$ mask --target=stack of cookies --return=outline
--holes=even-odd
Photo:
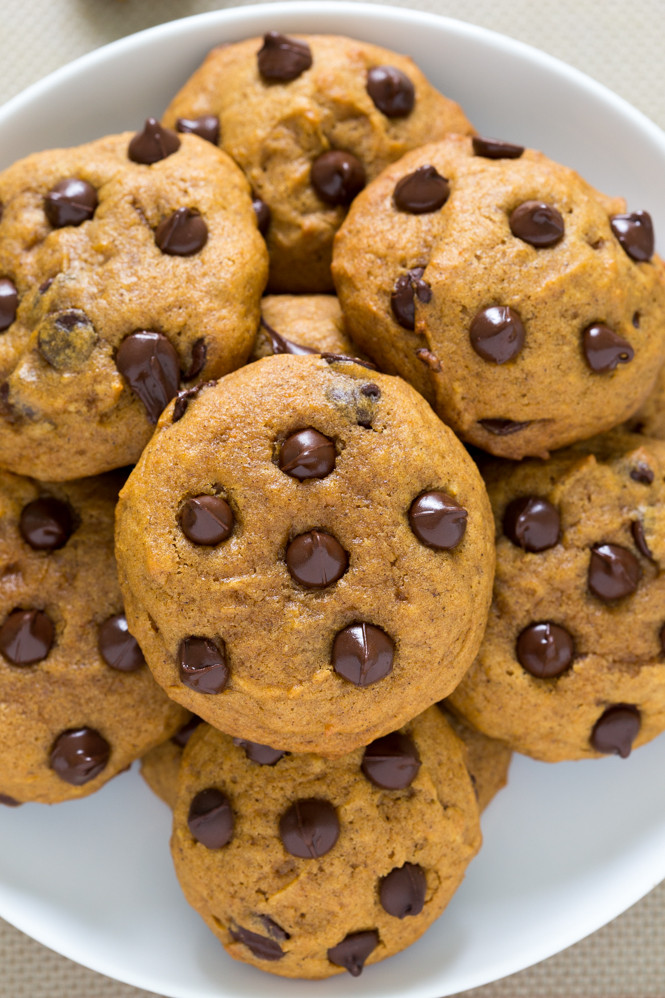
[[[505,781],[512,750],[550,761],[627,754],[665,729],[665,626],[660,569],[665,563],[665,381],[652,392],[665,358],[665,268],[655,254],[651,217],[597,192],[570,169],[511,142],[478,136],[460,108],[435,90],[409,59],[365,43],[329,36],[268,34],[214,50],[158,120],[150,117],[141,130],[32,156],[0,174],[0,603],[0,801],[52,803],[93,792],[140,757],[146,782],[173,808],[172,854],[183,892],[232,956],[283,976],[321,978],[346,970],[353,974],[415,941],[445,908],[481,842],[479,814]]]

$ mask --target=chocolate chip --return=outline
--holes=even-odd
[[[201,383],[183,391],[178,394],[175,401],[172,416],[172,423],[178,422],[185,414],[191,402],[206,388],[215,386],[217,382],[213,380],[207,382]]]
[[[244,749],[247,759],[257,764],[262,765],[273,766],[288,753],[281,750],[274,749],[268,746],[238,738],[233,738],[234,744]]]
[[[339,542],[327,532],[312,530],[298,536],[290,542],[286,550],[285,559],[291,577],[306,588],[322,589],[335,583],[344,575],[348,566],[348,555]]]
[[[228,844],[232,837],[234,826],[234,815],[229,800],[219,789],[212,787],[198,792],[191,801],[187,821],[190,832],[195,840],[210,849],[219,849]]]
[[[266,237],[271,221],[271,208],[260,198],[254,195],[252,202],[252,206],[256,216],[258,228],[261,235]]]
[[[646,541],[643,524],[640,520],[636,520],[631,523],[631,533],[635,544],[638,550],[646,559],[654,560],[653,555]]]
[[[659,637],[661,649],[662,652],[665,656],[665,625],[663,625],[659,632]]]
[[[375,740],[365,749],[361,765],[362,772],[373,784],[383,789],[400,790],[409,787],[417,775],[421,764],[419,754],[415,744],[409,736],[398,731]]]
[[[399,118],[408,116],[414,107],[415,99],[415,87],[407,75],[397,68],[392,66],[379,66],[368,70],[366,88],[368,93],[378,110],[388,117]]]
[[[336,635],[332,651],[332,665],[337,674],[359,687],[366,687],[385,678],[392,671],[394,655],[394,642],[381,628],[363,622],[347,626]]]
[[[639,711],[634,705],[618,704],[607,708],[595,724],[590,737],[591,745],[596,751],[607,754],[616,754],[623,758],[627,758],[630,754],[635,739],[639,733],[641,725],[641,716]]]
[[[530,421],[519,422],[508,419],[499,418],[495,419],[482,419],[478,421],[479,425],[488,432],[497,436],[506,436],[521,431],[530,425]]]
[[[145,407],[147,416],[151,423],[156,423],[161,413],[171,399],[177,394],[180,377],[179,358],[173,346],[163,334],[151,331],[138,331],[125,338],[117,352],[116,366]]]
[[[59,734],[52,745],[49,758],[49,765],[60,779],[74,786],[81,786],[92,780],[104,770],[110,758],[111,747],[104,737],[93,728],[82,727],[77,729],[69,729]]]
[[[514,236],[537,248],[543,248],[555,245],[564,237],[564,223],[560,212],[552,205],[534,200],[527,200],[514,209],[510,216],[509,222],[511,231]]]
[[[23,509],[20,516],[19,529],[24,540],[35,550],[53,551],[63,547],[73,532],[73,520],[71,510],[67,503],[52,497],[41,497],[27,504]]]
[[[615,370],[618,365],[630,362],[634,356],[634,351],[631,345],[607,326],[601,323],[594,323],[584,330],[582,340],[583,351],[589,367],[596,373],[605,373]]]
[[[2,793],[0,793],[0,805],[11,807],[16,807],[21,806],[22,802],[17,800],[10,796]]]
[[[175,152],[180,148],[181,142],[176,133],[170,129],[164,127],[153,117],[146,119],[143,131],[135,134],[128,146],[128,158],[137,163],[148,165],[164,159]]]
[[[634,468],[630,472],[631,479],[642,484],[651,485],[654,480],[654,473],[650,467],[644,462],[638,462]]]
[[[374,401],[378,401],[381,396],[381,390],[378,385],[372,383],[368,383],[361,386],[360,393],[364,396]]]
[[[426,546],[439,550],[451,550],[459,544],[466,531],[468,512],[455,500],[443,491],[433,490],[423,493],[414,500],[409,511],[409,524],[416,537]]]
[[[263,46],[257,54],[258,68],[260,75],[269,82],[285,82],[290,81],[298,77],[312,65],[312,56],[310,46],[306,43],[286,36],[276,31],[269,31],[264,35]]]
[[[187,538],[193,543],[199,545],[213,546],[219,544],[231,535],[234,525],[234,516],[230,506],[222,496],[202,494],[188,499],[183,505],[180,511],[179,518],[180,527]]]
[[[188,381],[198,376],[202,371],[205,365],[207,356],[207,347],[205,339],[202,337],[195,341],[192,347],[190,364],[183,376],[184,380]]]
[[[603,601],[610,601],[626,597],[634,593],[642,576],[642,572],[638,560],[630,551],[619,544],[596,544],[591,551],[588,573],[588,587],[593,594]]]
[[[499,159],[516,159],[521,157],[524,151],[523,146],[510,143],[497,139],[478,136],[473,136],[472,141],[473,151],[475,155],[494,160]]]
[[[359,159],[349,152],[338,150],[332,150],[322,154],[315,159],[312,165],[310,177],[311,183],[317,195],[326,203],[334,206],[341,205],[348,205],[364,187],[366,182],[365,170]]]
[[[514,544],[529,552],[541,552],[553,547],[559,543],[561,532],[560,516],[557,509],[548,501],[541,497],[531,495],[515,498],[506,507],[503,518],[503,533]]]
[[[79,368],[88,360],[98,340],[96,331],[89,317],[80,309],[71,309],[46,316],[39,325],[37,331],[37,347],[44,359],[56,370],[67,370]]]
[[[196,715],[192,715],[190,719],[172,736],[170,740],[179,747],[184,748],[187,744],[192,734],[203,722],[201,718]]]
[[[379,944],[379,933],[375,930],[366,930],[349,934],[339,943],[327,950],[327,958],[332,964],[345,968],[352,976],[357,977],[361,974],[368,957]]]
[[[207,638],[191,636],[184,639],[180,644],[178,652],[179,675],[183,684],[202,694],[219,694],[226,688],[230,675],[224,648],[220,648],[216,643]]]
[[[262,922],[271,937],[280,941],[285,941],[291,938],[291,935],[285,930],[269,916],[261,914],[255,916]]]
[[[93,217],[98,204],[97,192],[93,186],[86,181],[76,178],[67,178],[57,183],[46,195],[44,201],[44,210],[51,225],[55,228],[59,228],[67,226],[77,226]]]
[[[211,143],[216,146],[219,140],[220,128],[220,124],[219,119],[216,115],[208,114],[192,119],[180,117],[176,122],[176,128],[179,133],[189,133],[194,134]]]
[[[394,869],[386,876],[379,881],[379,898],[382,906],[388,914],[401,919],[405,917],[418,915],[422,911],[425,900],[427,885],[425,872],[421,866],[407,862],[403,866]]]
[[[321,358],[329,364],[341,362],[351,363],[377,372],[378,369],[375,364],[357,357],[348,355],[336,354],[324,352],[320,354]]]
[[[479,312],[472,320],[469,331],[471,344],[476,353],[485,360],[500,365],[512,360],[519,355],[525,343],[525,330],[519,314],[511,308],[504,306],[493,306]]]
[[[229,932],[234,940],[245,945],[256,958],[271,961],[279,960],[284,956],[284,952],[276,941],[239,926],[233,926],[229,928]]]
[[[17,289],[13,282],[8,278],[0,278],[0,332],[4,331],[15,321],[18,302],[18,294]]]
[[[321,479],[331,474],[335,467],[336,457],[335,446],[332,440],[312,428],[308,428],[293,433],[285,440],[280,449],[279,458],[279,468],[286,474],[300,481],[314,478]]]
[[[49,278],[40,285],[38,290],[40,295],[44,295],[49,289],[53,282],[54,278]]]
[[[393,314],[398,323],[404,328],[411,330],[415,329],[415,298],[424,303],[428,303],[432,296],[430,285],[422,279],[425,267],[416,267],[397,277],[394,285],[390,301]]]
[[[145,665],[145,660],[139,644],[129,631],[125,614],[120,613],[110,617],[100,625],[98,633],[98,643],[99,651],[106,664],[115,669],[122,672],[133,672]]]
[[[287,354],[296,355],[310,355],[318,353],[309,347],[301,346],[283,338],[274,328],[269,325],[263,317],[261,319],[261,325],[266,331],[271,342],[273,355]]]
[[[393,199],[395,205],[399,210],[416,215],[433,212],[440,209],[446,202],[450,194],[450,184],[432,165],[424,165],[399,180],[394,188]]]
[[[208,227],[198,211],[188,208],[179,208],[169,216],[159,223],[154,233],[155,241],[159,249],[165,254],[186,257],[196,254],[205,246],[208,238]]]
[[[309,798],[296,801],[282,815],[279,822],[279,834],[285,848],[290,854],[300,858],[318,858],[328,853],[338,840],[340,829],[339,821],[335,807],[325,799]]]
[[[636,310],[633,314],[631,321],[635,329],[640,327],[640,312]]]
[[[516,644],[516,657],[525,670],[537,678],[551,678],[559,676],[570,667],[575,653],[574,642],[569,632],[559,625],[551,622],[543,622],[529,625],[519,635]]]
[[[20,666],[32,665],[46,658],[52,646],[55,635],[55,628],[49,616],[43,611],[34,609],[30,610],[16,609],[10,613],[0,628],[0,653],[12,664]]]
[[[416,355],[421,362],[425,364],[428,368],[436,373],[440,372],[442,369],[441,363],[438,357],[428,349],[424,348],[416,350]]]
[[[645,211],[639,211],[632,213],[615,215],[610,217],[610,224],[613,232],[624,250],[631,259],[640,262],[649,261],[654,254],[655,244],[653,224],[650,214]]]

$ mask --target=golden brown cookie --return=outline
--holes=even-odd
[[[604,198],[575,173],[534,151],[481,139],[454,136],[412,152],[386,170],[357,197],[335,241],[333,273],[349,333],[381,368],[409,379],[462,438],[494,454],[512,458],[547,455],[548,451],[611,428],[632,415],[651,389],[665,349],[665,270],[653,251],[653,229],[647,212],[626,213],[623,200]]]
[[[152,791],[173,810],[175,806],[177,787],[178,775],[184,749],[194,730],[202,723],[200,718],[192,714],[171,738],[147,752],[141,759],[140,771],[141,775]]]
[[[67,480],[134,463],[151,434],[160,411],[181,388],[230,371],[246,362],[259,320],[259,302],[267,274],[267,254],[256,224],[247,182],[226,154],[190,135],[179,136],[149,120],[142,133],[113,136],[76,148],[43,152],[18,162],[0,176],[0,467],[46,480]]]
[[[187,715],[155,684],[136,641],[128,631],[116,575],[113,547],[114,508],[121,477],[109,476],[60,485],[40,483],[4,472],[0,474],[0,798],[51,803],[88,795],[177,730]]]
[[[332,291],[330,264],[333,237],[356,193],[385,167],[411,149],[451,132],[468,134],[473,130],[458,105],[438,93],[409,58],[364,42],[327,35],[288,37],[269,31],[265,36],[214,49],[170,104],[164,116],[164,123],[219,144],[241,167],[253,188],[261,227],[265,232],[271,261],[269,286],[272,291],[313,293]]]
[[[421,936],[447,905],[481,843],[477,806],[460,743],[438,709],[432,708],[397,732],[333,761],[309,754],[257,756],[253,746],[234,745],[232,739],[207,725],[199,728],[186,748],[180,772],[172,838],[174,866],[187,900],[198,911],[232,957],[286,977],[322,978],[346,970],[357,977],[364,967],[401,950]]]
[[[438,705],[443,712],[446,719],[465,746],[467,766],[477,798],[480,811],[484,811],[493,798],[507,783],[512,751],[509,746],[499,740],[488,737],[452,712],[448,707],[447,700]]]
[[[485,473],[497,525],[497,573],[489,623],[477,660],[449,699],[453,708],[486,734],[503,740],[519,751],[546,761],[598,757],[612,752],[624,757],[665,729],[665,532],[665,442],[615,433],[557,454],[547,462],[527,461],[517,466],[503,462],[488,464]]]
[[[665,367],[661,368],[652,391],[634,417],[629,421],[628,428],[635,432],[639,432],[647,437],[665,440]]]
[[[117,515],[117,553],[128,618],[157,680],[173,698],[215,726],[235,736],[283,749],[336,756],[396,728],[453,689],[477,653],[490,596],[494,556],[491,516],[480,474],[460,443],[409,385],[351,361],[280,355],[256,362],[164,410],[155,434],[122,492]]]
[[[304,354],[319,353],[363,357],[348,336],[339,304],[335,295],[266,295],[261,302],[261,321],[250,359],[254,360],[280,353]]]

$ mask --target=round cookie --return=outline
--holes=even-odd
[[[477,659],[449,700],[453,708],[480,730],[523,753],[547,761],[599,757],[612,752],[624,757],[665,729],[665,523],[665,443],[615,432],[556,455],[547,462],[527,461],[518,466],[493,462],[484,471],[497,523],[497,568],[493,601],[485,637]]]
[[[338,755],[387,733],[450,692],[468,668],[480,644],[491,587],[494,557],[490,512],[481,478],[463,447],[410,386],[347,359],[281,355],[255,362],[167,408],[152,439],[121,493],[117,516],[117,556],[127,615],[157,680],[180,704],[232,735],[280,749]]]
[[[355,976],[367,965],[396,953],[420,937],[447,905],[481,843],[477,805],[464,760],[462,746],[436,707],[430,709],[396,733],[333,761],[309,754],[257,758],[254,746],[236,746],[229,737],[206,725],[195,733],[185,751],[180,772],[171,846],[176,872],[187,899],[233,957],[286,977],[322,978],[346,970]]]
[[[452,131],[467,134],[473,130],[458,105],[439,94],[410,59],[369,43],[328,35],[286,37],[270,31],[265,36],[214,49],[170,104],[163,118],[167,125],[196,133],[220,146],[237,162],[251,183],[270,255],[269,289],[276,292],[327,292],[333,289],[330,268],[332,240],[354,195],[386,166],[410,150]]]
[[[359,351],[346,332],[343,318],[337,298],[332,295],[266,295],[261,302],[261,322],[250,358],[251,362],[273,354],[288,353],[299,355],[313,353],[324,353],[360,357]]]
[[[141,133],[112,136],[76,148],[41,152],[18,162],[0,175],[0,466],[44,480],[68,480],[135,463],[164,406],[183,387],[226,373],[247,361],[258,323],[260,298],[267,276],[267,253],[257,228],[248,183],[226,154],[191,135],[178,136],[150,119]]]
[[[653,253],[653,229],[647,212],[626,213],[624,201],[603,197],[573,172],[537,152],[482,139],[453,136],[410,153],[387,169],[357,197],[335,240],[333,274],[349,332],[363,350],[385,370],[404,376],[429,400],[444,421],[465,440],[496,455],[512,458],[537,456],[616,426],[635,412],[652,387],[664,351],[665,287],[663,263]]]
[[[499,740],[488,737],[457,716],[448,709],[447,700],[438,704],[448,722],[464,745],[468,770],[474,787],[480,811],[484,811],[493,798],[507,783],[512,752],[509,746]]]
[[[665,366],[659,372],[653,389],[642,406],[628,424],[628,429],[643,434],[648,437],[665,440]]]
[[[121,478],[110,476],[60,485],[45,484],[0,471],[0,798],[51,803],[88,795],[177,730],[187,715],[155,684],[137,643],[128,631],[117,581],[113,549],[114,507]]]
[[[175,809],[178,775],[184,749],[195,729],[202,723],[200,718],[192,715],[171,738],[147,752],[141,759],[140,771],[141,775],[152,791],[170,808]]]

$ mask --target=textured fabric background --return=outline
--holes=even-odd
[[[665,128],[665,0],[432,0],[413,0],[401,4],[462,19],[508,34],[559,57],[612,88]],[[568,950],[535,967],[484,988],[466,992],[466,998],[665,998],[665,883],[610,925]],[[0,0],[0,103],[55,68],[100,45],[161,22],[229,5],[211,0]],[[148,993],[110,981],[57,956],[0,920],[0,998],[148,998]]]

